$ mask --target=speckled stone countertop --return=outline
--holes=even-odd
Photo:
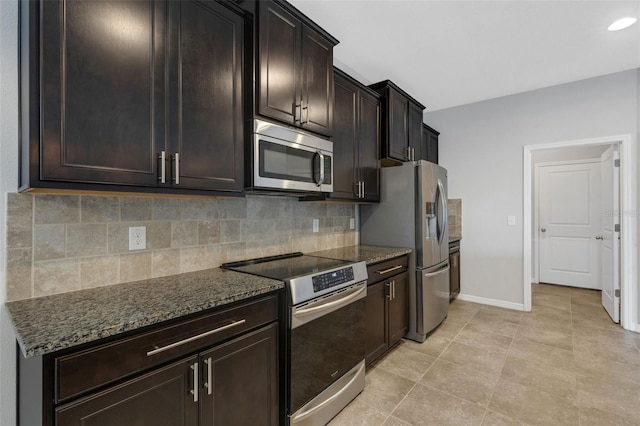
[[[16,331],[18,342],[25,357],[34,357],[162,322],[285,288],[284,282],[216,268],[170,276],[25,300],[6,303]]]
[[[411,253],[413,251],[408,248],[398,248],[362,245],[354,245],[356,246],[351,246],[308,253],[310,255],[352,261],[356,262],[365,261],[367,265],[376,263]]]

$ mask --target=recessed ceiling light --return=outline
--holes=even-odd
[[[617,31],[628,27],[634,24],[637,20],[636,18],[632,17],[626,17],[621,19],[617,20],[611,24],[608,28],[609,31]]]

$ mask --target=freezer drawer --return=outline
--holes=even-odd
[[[435,329],[446,317],[448,313],[450,290],[449,291],[450,268],[448,260],[428,269],[418,269],[416,272],[416,295],[417,299],[423,302],[418,304],[416,328],[416,336],[418,341],[424,341],[429,333]]]

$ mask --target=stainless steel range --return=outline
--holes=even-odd
[[[324,425],[364,389],[365,373],[365,300],[367,288],[367,270],[364,262],[356,263],[333,259],[304,255],[298,252],[284,255],[224,264],[223,268],[285,281],[288,293],[288,324],[287,343],[288,351],[287,412],[289,425]]]

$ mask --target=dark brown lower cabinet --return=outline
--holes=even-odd
[[[256,425],[275,426],[279,424],[283,409],[280,403],[280,372],[285,370],[279,355],[279,324],[280,294],[260,298],[229,307],[216,309],[185,319],[180,319],[125,336],[82,347],[31,358],[18,355],[18,392],[19,426],[173,426]]]
[[[56,426],[104,426],[127,425],[182,426],[198,426],[198,405],[193,400],[193,395],[189,393],[193,388],[193,367],[197,362],[197,357],[193,356],[147,374],[141,377],[59,408],[56,411]]]
[[[400,258],[368,266],[369,284],[367,288],[366,309],[366,366],[370,365],[398,343],[408,330],[408,294],[409,276],[407,270],[408,259],[404,256]]]
[[[198,426],[231,425],[238,426],[269,425],[274,426],[278,424],[278,376],[277,325],[273,324],[201,353],[106,390],[61,407],[56,410],[56,426],[119,426],[123,425],[160,426]]]
[[[251,426],[256,425],[278,425],[278,383],[277,328],[273,325],[215,348],[200,355],[204,365],[207,385],[200,405],[202,426],[225,425]]]

